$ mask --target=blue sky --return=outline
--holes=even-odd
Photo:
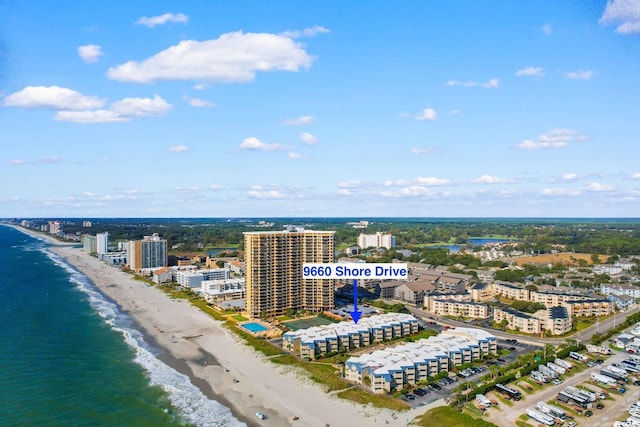
[[[134,2],[32,1],[0,1],[0,181],[0,217],[120,217],[420,216],[433,217],[639,217],[640,208],[640,0],[586,1],[452,1],[358,2],[354,1]]]

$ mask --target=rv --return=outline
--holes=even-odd
[[[566,419],[566,411],[558,407],[548,404],[544,402],[538,402],[536,409],[557,419],[564,420]]]
[[[626,377],[619,374],[611,371],[607,369],[604,369],[599,372],[603,375],[608,376],[614,379],[623,383],[627,383],[628,381]]]
[[[626,378],[628,375],[627,370],[623,368],[614,365],[610,365],[605,368],[605,369],[618,374]]]
[[[553,370],[544,365],[540,365],[539,367],[538,365],[538,370],[545,375],[553,379],[557,379],[558,378],[558,374]]]
[[[565,368],[566,369],[571,369],[573,366],[574,365],[570,362],[563,359],[557,358],[556,358],[554,362],[556,364]]]
[[[575,387],[567,386],[565,389],[565,391],[573,396],[577,396],[582,398],[590,402],[593,402],[597,400],[597,398],[595,394],[582,389],[579,389]]]
[[[608,376],[603,375],[596,373],[591,373],[591,379],[609,386],[616,384],[616,380]]]
[[[554,418],[539,411],[534,409],[528,408],[526,410],[526,414],[531,418],[532,418],[541,423],[549,426],[553,426],[555,424],[555,420]]]
[[[485,407],[483,408],[488,408],[492,406],[492,404],[490,400],[482,394],[476,394],[476,400],[480,406]]]
[[[545,375],[542,373],[538,371],[532,371],[531,374],[531,378],[535,381],[541,383],[547,383],[549,382],[549,378]]]
[[[586,347],[587,352],[592,353],[606,355],[611,355],[612,353],[610,349],[605,347],[589,344]]]
[[[495,389],[497,392],[502,394],[510,399],[519,400],[522,398],[521,393],[518,391],[509,387],[505,386],[501,384],[495,384]]]
[[[582,362],[586,362],[588,361],[588,357],[582,354],[575,352],[570,352],[569,356],[574,359]]]
[[[547,365],[547,367],[551,369],[557,373],[557,374],[562,375],[566,374],[566,369],[554,363],[550,362],[548,362]]]

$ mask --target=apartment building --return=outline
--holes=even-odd
[[[228,278],[222,279],[205,280],[200,283],[202,294],[207,302],[212,303],[216,303],[221,301],[238,300],[244,300],[246,297],[246,284],[244,278]]]
[[[561,305],[568,310],[570,316],[585,317],[593,317],[606,316],[614,313],[615,308],[615,304],[613,301],[602,299],[591,299],[587,300],[572,300],[566,301]]]
[[[600,286],[600,293],[607,295],[615,295],[619,296],[624,295],[629,296],[635,298],[640,298],[640,286],[636,285],[624,284],[620,284],[602,283]]]
[[[494,322],[500,324],[504,319],[508,322],[506,326],[509,329],[531,334],[540,334],[542,327],[542,321],[538,318],[526,313],[510,308],[494,308],[493,315]]]
[[[203,281],[231,279],[230,269],[224,268],[219,268],[217,269],[189,270],[178,271],[176,274],[176,282],[184,288],[193,288],[200,287]]]
[[[443,298],[432,298],[426,297],[425,300],[429,299],[429,307],[427,311],[439,316],[449,316],[473,318],[488,318],[490,313],[489,307],[485,304],[469,301],[459,301]]]
[[[334,308],[334,281],[329,279],[302,279],[302,268],[304,263],[334,263],[335,245],[335,231],[308,231],[301,227],[288,226],[285,231],[244,232],[246,289],[246,309],[251,318],[283,316],[288,310],[305,310],[316,313]]]
[[[492,290],[494,296],[498,295],[505,298],[513,300],[528,301],[530,300],[530,291],[522,286],[517,285],[512,283],[504,282],[495,282],[491,284]]]
[[[540,303],[546,306],[547,308],[551,307],[562,306],[563,302],[570,301],[588,300],[592,297],[573,293],[551,292],[534,291],[530,291],[530,301]]]
[[[151,236],[144,236],[142,240],[128,242],[127,249],[127,261],[128,265],[132,270],[137,271],[161,268],[167,266],[168,262],[167,251],[167,241],[161,238],[155,233]]]
[[[96,236],[88,235],[84,235],[82,238],[83,251],[90,254],[95,254],[97,250],[97,241]]]
[[[103,233],[97,233],[96,236],[96,252],[98,256],[108,253],[108,249],[109,237],[108,231]]]
[[[377,232],[374,234],[367,234],[361,233],[358,238],[358,246],[363,249],[371,247],[378,248],[383,248],[390,249],[396,246],[395,237],[389,233],[385,234],[381,232]]]

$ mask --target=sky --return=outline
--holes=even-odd
[[[0,217],[616,217],[640,218],[640,0],[404,1],[397,2],[327,1],[88,2],[0,0]]]

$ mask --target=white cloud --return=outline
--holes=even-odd
[[[306,116],[302,116],[298,118],[290,119],[286,119],[281,122],[284,125],[301,125],[312,124],[315,120],[313,116],[308,115]]]
[[[9,160],[7,163],[11,165],[16,165],[16,166],[20,165],[24,165],[28,163],[24,160],[20,159],[11,159],[13,160]]]
[[[423,110],[423,112],[419,115],[415,117],[416,120],[425,121],[432,121],[436,120],[437,116],[437,115],[436,111],[432,108],[428,108]]]
[[[115,102],[110,106],[110,110],[115,112],[123,116],[158,116],[163,115],[169,111],[173,107],[157,94],[152,98],[125,98],[119,101]]]
[[[347,189],[339,189],[338,191],[338,195],[343,196],[349,196],[354,194],[351,190]]]
[[[485,88],[495,88],[499,86],[499,79],[493,78],[484,83],[476,81],[466,81],[450,80],[446,82],[447,87],[448,86],[477,87],[478,86]]]
[[[317,144],[319,141],[319,139],[311,134],[307,132],[304,132],[300,134],[300,139],[304,144],[311,145]]]
[[[341,188],[357,188],[362,187],[363,183],[360,181],[354,180],[350,180],[352,181],[345,181],[338,183],[338,187]]]
[[[51,155],[53,156],[48,156],[40,158],[36,160],[29,161],[21,159],[13,159],[6,162],[10,165],[17,166],[27,165],[40,164],[56,164],[62,161],[59,157]]]
[[[288,154],[288,158],[293,159],[298,159],[302,158],[302,155],[300,153],[296,152],[289,152]]]
[[[603,14],[599,21],[603,25],[617,25],[615,32],[622,34],[631,34],[640,33],[640,3],[636,0],[608,0]]]
[[[575,181],[577,178],[578,180],[578,175],[575,173],[566,173],[561,176],[561,180],[566,181]]]
[[[27,108],[38,108],[60,110],[84,110],[98,108],[102,107],[106,101],[101,98],[93,96],[87,96],[73,90],[56,86],[28,86],[21,90],[5,97],[3,102],[5,106],[9,106]]]
[[[90,45],[85,45],[77,47],[77,51],[82,60],[87,63],[96,63],[103,54],[101,46],[97,45],[89,44]]]
[[[189,150],[189,148],[185,145],[174,145],[169,147],[169,151],[174,152],[185,152]]]
[[[286,198],[286,194],[280,191],[276,190],[263,190],[261,186],[256,186],[253,190],[248,191],[247,195],[252,198],[259,199],[281,199]]]
[[[386,187],[403,186],[405,186],[409,184],[409,181],[400,179],[402,180],[386,180],[383,185]]]
[[[419,176],[414,180],[416,184],[418,184],[428,186],[450,185],[451,181],[448,179],[433,177],[421,177]]]
[[[430,153],[434,151],[433,148],[427,147],[414,147],[410,149],[411,154],[417,155],[421,155]]]
[[[545,24],[540,28],[542,32],[546,35],[550,35],[552,31],[552,25],[548,23],[546,24]]]
[[[309,68],[313,60],[301,46],[289,38],[269,33],[244,33],[238,32],[222,34],[218,39],[202,41],[185,40],[142,61],[131,61],[109,69],[106,76],[114,80],[141,83],[150,83],[162,80],[191,80],[222,83],[243,82],[253,81],[257,71],[288,71],[295,72],[302,68]]]
[[[183,96],[183,100],[189,105],[193,107],[199,108],[206,107],[215,107],[216,105],[215,103],[187,96]]]
[[[330,30],[322,26],[313,26],[315,27],[308,28],[301,30],[289,30],[280,34],[284,37],[294,38],[305,37],[311,37],[323,33],[330,33]]]
[[[460,112],[458,109],[453,109],[449,111],[449,114],[453,115],[457,115],[461,113]]]
[[[73,111],[60,111],[55,114],[55,120],[60,121],[91,124],[96,123],[110,123],[130,121],[130,118],[122,116],[115,112],[108,110],[101,109],[99,110]]]
[[[589,70],[579,70],[581,71],[571,72],[566,72],[565,75],[567,78],[577,80],[587,80],[591,79],[594,75],[594,72]]]
[[[405,198],[417,197],[426,196],[432,196],[438,194],[430,188],[423,186],[416,185],[414,186],[409,186],[402,188],[398,191],[394,192],[390,192],[386,191],[381,193],[382,197]]]
[[[187,23],[189,19],[187,15],[180,13],[175,14],[173,13],[167,13],[158,16],[148,17],[143,17],[134,23],[138,25],[143,25],[149,28],[152,28],[159,25],[163,25],[167,23]]]
[[[582,192],[578,190],[571,190],[560,188],[546,188],[542,190],[542,194],[546,196],[579,196]]]
[[[640,172],[636,172],[638,173],[634,173],[631,175],[631,179],[638,180],[640,180]]]
[[[502,178],[495,176],[487,175],[483,175],[481,176],[476,178],[471,181],[472,183],[477,184],[498,184],[513,183],[514,181],[510,179]]]
[[[275,143],[265,143],[254,137],[250,137],[243,140],[239,147],[241,150],[252,151],[287,151],[292,147],[285,146],[281,144]]]
[[[514,74],[517,76],[544,76],[544,69],[541,67],[534,67],[530,66],[519,70]]]
[[[516,146],[516,148],[528,150],[537,149],[557,148],[566,146],[571,142],[588,140],[588,137],[585,136],[574,130],[568,129],[553,129],[540,135],[536,139],[530,140],[526,140]]]
[[[597,183],[599,182],[590,182],[585,189],[585,191],[594,192],[612,192],[616,190],[616,187],[612,185]]]

